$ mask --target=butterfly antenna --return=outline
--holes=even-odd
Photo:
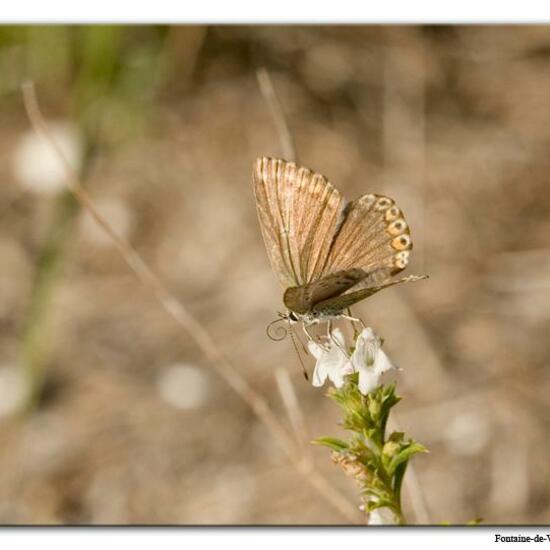
[[[287,327],[281,325],[277,326],[273,331],[272,329],[273,325],[281,322],[286,320],[286,317],[280,314],[278,318],[268,324],[266,328],[266,336],[273,341],[281,341],[285,339],[288,333]]]
[[[309,382],[309,376],[307,370],[300,354],[298,346],[296,341],[297,337],[289,321],[287,333],[289,331],[291,338],[292,342],[298,356],[302,369],[305,380]],[[301,341],[300,342],[302,345],[304,352],[307,353],[305,347]]]

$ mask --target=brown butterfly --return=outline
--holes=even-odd
[[[285,291],[282,299],[289,311],[280,317],[292,322],[302,321],[305,327],[314,323],[345,317],[356,320],[345,314],[349,307],[383,289],[399,283],[416,281],[427,276],[410,276],[399,279],[392,278],[408,265],[412,242],[408,226],[401,211],[392,199],[381,195],[366,194],[350,202],[346,201],[335,187],[322,175],[288,161],[263,157],[256,160],[253,177],[258,216],[267,252],[273,269]]]

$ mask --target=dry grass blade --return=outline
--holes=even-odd
[[[388,173],[407,174],[407,185],[415,187],[414,205],[417,209],[415,235],[418,240],[415,253],[422,266],[424,259],[422,243],[425,241],[423,228],[425,195],[423,188],[424,183],[426,147],[425,127],[426,77],[425,58],[422,49],[415,47],[418,37],[415,30],[396,28],[389,28],[385,30],[388,45],[395,43],[392,39],[396,37],[405,45],[409,47],[409,55],[403,55],[401,50],[390,46],[386,47],[384,70],[384,112],[383,110],[385,168]],[[392,294],[388,298],[394,306],[392,310],[395,314],[408,319],[407,325],[414,334],[413,340],[422,345],[425,357],[430,358],[423,362],[432,376],[445,381],[446,372],[418,317],[406,300]],[[430,524],[430,515],[425,495],[412,460],[407,467],[407,474],[404,479],[404,488],[410,499],[417,523]],[[394,412],[389,423],[395,431],[401,431],[397,417]],[[403,104],[401,97],[407,97],[407,101]],[[408,78],[412,74],[415,78]]]
[[[285,116],[284,115],[282,106],[275,91],[271,77],[267,69],[263,68],[257,70],[257,77],[261,93],[269,107],[279,136],[279,140],[282,148],[283,157],[289,161],[297,161],[295,144]]]
[[[269,406],[266,400],[254,390],[242,375],[231,364],[225,357],[206,330],[200,323],[165,286],[126,239],[118,235],[100,214],[58,145],[53,138],[39,108],[33,83],[27,81],[22,87],[25,108],[32,127],[55,151],[64,167],[67,185],[81,204],[114,242],[119,252],[130,268],[141,282],[152,291],[163,308],[192,338],[210,365],[220,376],[250,407],[267,428],[299,472],[303,474],[308,482],[352,524],[358,520],[355,508],[314,469],[311,464],[306,464],[295,451],[295,444]]]
[[[297,442],[301,449],[304,456],[310,459],[311,455],[310,450],[308,432],[303,413],[288,371],[284,367],[280,367],[275,370],[275,376],[280,394],[286,409],[288,417],[294,432]]]

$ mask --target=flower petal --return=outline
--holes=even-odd
[[[313,372],[312,379],[312,386],[319,387],[323,386],[328,374],[326,367],[323,362],[317,361]]]
[[[358,386],[360,391],[364,396],[376,389],[379,384],[380,378],[380,374],[375,371],[372,367],[363,366],[358,370],[359,374]]]
[[[393,525],[397,524],[397,519],[394,513],[389,508],[385,507],[381,507],[374,510],[369,514],[368,525]]]
[[[307,345],[310,352],[316,359],[319,359],[322,355],[325,350],[318,344],[317,343],[312,341],[308,341]]]
[[[333,339],[336,340],[343,348],[345,345],[345,340],[344,336],[342,332],[339,328],[335,328],[331,333]]]
[[[340,388],[344,385],[345,379],[344,381],[345,374],[344,370],[345,366],[345,363],[336,365],[329,371],[328,375],[330,380],[332,381],[336,388]]]
[[[391,362],[389,358],[383,350],[379,349],[377,354],[376,354],[373,367],[375,371],[379,373],[380,375],[389,370],[396,369],[395,365]]]
[[[343,350],[345,346],[345,340],[343,334],[339,329],[335,329],[331,335],[331,339],[323,346],[313,342],[308,342],[308,347],[313,356],[317,359],[312,378],[312,384],[317,387],[322,386],[325,382],[327,377],[332,381],[337,388],[342,387],[345,381],[345,375],[353,372],[353,368],[350,364],[349,359]]]
[[[381,348],[381,341],[370,327],[366,327],[357,338],[355,349],[351,358],[351,362],[355,371],[359,373],[359,381],[358,385],[361,393],[365,395],[373,391],[379,385],[381,375],[385,372],[395,367],[386,354]]]
[[[361,339],[365,341],[378,340],[378,338],[376,334],[372,328],[370,327],[365,327],[362,331],[358,337],[358,339]]]

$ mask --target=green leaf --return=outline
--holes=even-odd
[[[387,507],[393,510],[394,506],[392,501],[388,499],[381,499],[377,500],[372,500],[367,504],[366,509],[369,513],[379,508]]]
[[[401,450],[397,455],[393,457],[389,465],[388,470],[388,475],[393,475],[393,474],[398,466],[411,458],[415,454],[428,451],[422,444],[412,441],[408,445]]]
[[[337,438],[330,437],[326,436],[327,437],[321,437],[316,439],[312,441],[313,444],[322,445],[333,449],[334,450],[339,452],[348,449],[348,444],[344,441]]]
[[[389,440],[384,444],[383,449],[383,454],[387,456],[388,457],[392,457],[396,455],[400,449],[400,446],[398,442],[393,441]]]
[[[400,442],[404,440],[404,432],[393,432],[389,437],[389,441],[396,442]]]
[[[406,461],[397,466],[394,473],[393,480],[393,485],[395,497],[397,502],[400,503],[401,495],[401,488],[405,473],[407,468],[408,462]]]
[[[365,429],[363,432],[365,436],[366,439],[375,440],[377,433],[377,429],[375,428],[371,428],[369,429]]]
[[[380,401],[374,396],[369,396],[368,408],[371,418],[375,421],[379,418],[381,407]]]

